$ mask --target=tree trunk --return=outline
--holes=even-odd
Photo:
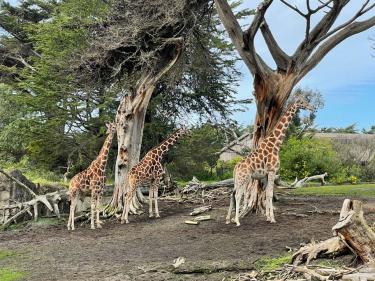
[[[265,80],[255,76],[254,81],[254,95],[256,99],[257,110],[254,127],[252,149],[256,149],[260,141],[271,132],[281,116],[294,86],[297,81],[296,76],[292,75],[284,75],[276,73],[273,73]],[[245,215],[249,212],[255,212],[264,214],[267,208],[272,208],[272,202],[266,202],[266,198],[265,194],[267,181],[261,180],[253,180],[250,183],[245,194],[245,199],[243,209],[241,216]],[[269,192],[273,192],[273,186],[271,191],[269,188]]]
[[[125,95],[121,101],[117,111],[116,117],[118,148],[118,153],[116,161],[115,174],[115,183],[113,195],[109,206],[115,210],[121,210],[123,206],[122,201],[127,190],[128,186],[127,179],[127,175],[130,169],[139,162],[143,133],[145,117],[148,105],[158,80],[175,64],[181,53],[181,45],[182,41],[176,41],[170,50],[169,55],[161,59],[159,67],[155,67],[152,71],[144,71],[141,76],[132,92]],[[144,197],[138,188],[136,195],[133,200],[129,210],[133,213],[137,213],[141,202],[144,202]]]
[[[145,113],[155,86],[153,75],[145,73],[142,77],[137,85],[137,87],[133,93],[125,95],[121,101],[117,113],[116,118],[117,130],[118,152],[115,169],[115,184],[113,196],[110,205],[113,208],[118,209],[122,209],[122,200],[123,196],[127,190],[127,175],[130,169],[139,162],[140,152],[142,141]],[[137,192],[135,197],[132,203],[131,210],[134,214],[140,205],[138,201],[142,202],[145,200],[140,192]]]

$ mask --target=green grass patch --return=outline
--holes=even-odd
[[[267,257],[263,257],[259,259],[259,260],[255,262],[255,267],[257,270],[258,271],[264,271],[262,272],[272,271],[280,268],[285,264],[290,263],[292,258],[292,254],[287,254],[289,255],[280,256],[275,258]]]
[[[6,268],[2,268],[1,270],[0,268],[0,280],[3,281],[15,281],[22,280],[25,276],[25,274],[23,272],[17,271],[10,269]]]
[[[38,220],[36,221],[31,221],[30,223],[31,227],[36,228],[42,228],[51,226],[55,226],[59,224],[59,220],[56,218],[38,218]]]
[[[307,187],[303,187],[293,190],[292,193],[296,195],[302,195],[323,196],[351,196],[349,197],[361,196],[366,197],[371,196],[375,197],[375,184],[358,184],[356,185],[345,185],[327,186]]]
[[[14,252],[7,250],[0,250],[0,261],[9,257],[11,257],[15,255],[15,252]],[[0,280],[2,280],[1,278]]]

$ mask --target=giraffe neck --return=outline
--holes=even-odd
[[[274,147],[280,148],[281,145],[285,137],[288,128],[294,116],[298,110],[298,108],[299,108],[297,104],[294,104],[289,107],[285,113],[280,119],[272,132],[268,138],[267,136],[267,141],[272,141],[274,145]]]
[[[171,148],[183,134],[182,133],[180,129],[172,134],[166,139],[162,142],[154,149],[152,151],[158,155],[160,159],[162,158],[164,154],[170,150]]]
[[[99,163],[100,167],[105,167],[108,159],[108,155],[109,151],[112,141],[114,134],[113,132],[110,132],[106,138],[104,143],[101,149],[97,158],[96,159],[97,162]]]

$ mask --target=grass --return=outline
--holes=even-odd
[[[38,218],[38,220],[36,221],[31,221],[30,223],[31,227],[42,228],[51,226],[55,226],[59,224],[59,220],[56,218]]]
[[[16,255],[15,254],[14,252],[6,250],[0,250],[0,261],[12,256]],[[2,280],[1,278],[0,280]]]
[[[7,268],[0,268],[0,280],[3,281],[12,281],[21,280],[24,278],[25,274],[22,272]],[[4,260],[11,257],[13,257],[17,254],[15,252],[7,250],[1,250],[0,248],[0,261]]]
[[[259,259],[259,260],[255,262],[255,268],[259,271],[267,272],[268,271],[273,271],[280,268],[285,264],[290,263],[292,258],[292,254],[287,254],[289,255],[280,256],[275,258],[267,257],[263,257]]]
[[[25,276],[25,274],[23,272],[17,271],[10,269],[6,268],[2,268],[1,270],[0,268],[0,280],[3,281],[13,281],[22,280]]]
[[[375,184],[358,184],[354,185],[344,185],[328,186],[308,187],[304,187],[293,190],[292,193],[296,195],[313,196],[349,196],[353,197],[358,196],[368,197],[369,196],[375,196]]]

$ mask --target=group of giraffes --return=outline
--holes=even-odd
[[[252,151],[237,164],[234,169],[234,189],[231,195],[230,204],[226,221],[227,224],[231,222],[231,218],[233,207],[235,207],[235,216],[233,221],[239,226],[240,207],[242,199],[246,196],[247,190],[252,183],[257,180],[253,175],[262,173],[267,177],[266,194],[266,213],[267,221],[271,222],[275,222],[273,207],[272,203],[273,197],[273,186],[275,177],[280,165],[279,160],[279,151],[289,125],[298,109],[314,110],[303,97],[299,96],[289,107],[277,123],[272,132],[260,141],[257,148]],[[161,162],[164,154],[175,144],[177,140],[188,133],[187,127],[182,127],[173,133],[165,140],[148,152],[138,164],[131,168],[127,176],[129,187],[124,198],[124,206],[121,218],[121,223],[128,222],[129,207],[137,188],[141,185],[145,184],[149,184],[149,216],[153,218],[153,201],[154,203],[155,217],[160,217],[158,207],[158,188],[164,172]],[[77,202],[80,196],[91,193],[91,229],[95,229],[95,223],[97,228],[101,228],[102,223],[99,219],[99,207],[102,195],[105,185],[105,173],[109,150],[116,131],[116,125],[110,122],[107,126],[106,139],[96,159],[83,171],[74,176],[70,181],[69,194],[71,204],[69,217],[67,226],[68,230],[74,230],[74,218]]]

